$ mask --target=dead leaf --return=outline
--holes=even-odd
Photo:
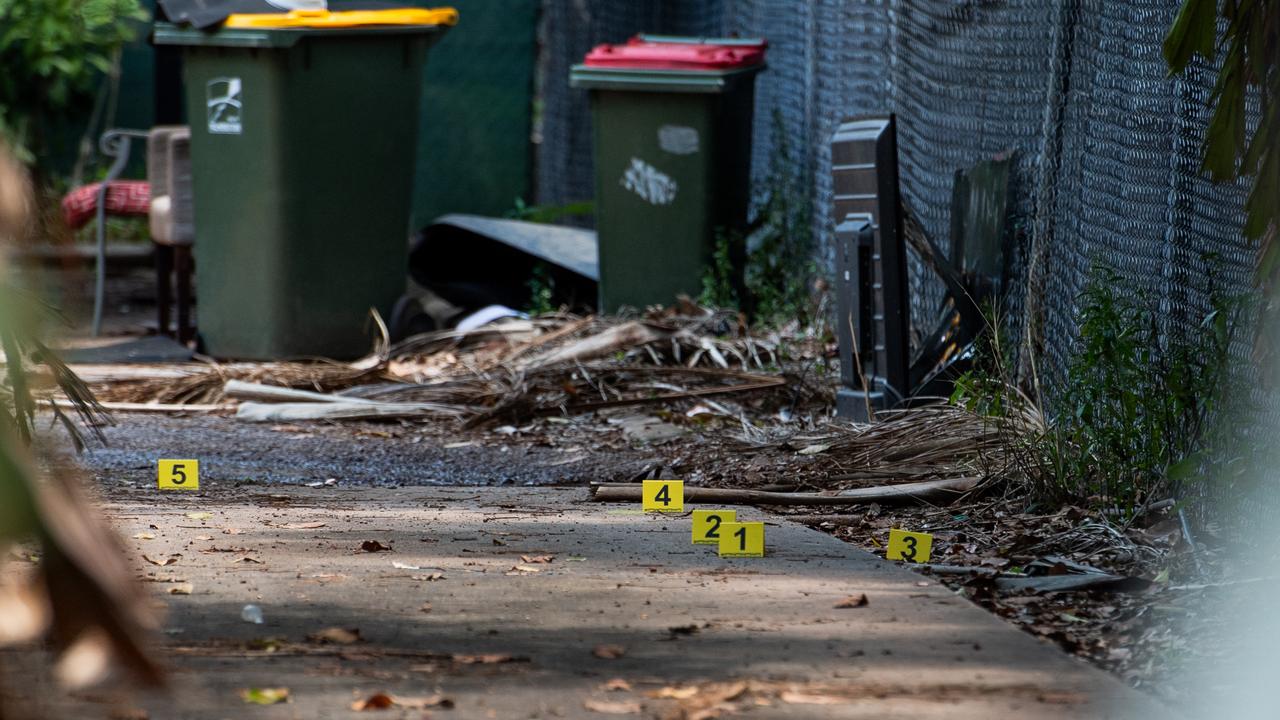
[[[358,711],[381,710],[396,707],[408,709],[426,709],[434,707],[449,708],[454,707],[454,702],[450,699],[438,694],[424,697],[396,696],[380,692],[372,695],[367,698],[352,703],[351,710]]]
[[[445,579],[445,574],[442,572],[436,572],[425,575],[414,575],[409,578],[416,581],[435,581]]]
[[[181,554],[172,554],[166,557],[157,559],[145,554],[141,557],[149,563],[159,566],[167,566],[175,563],[182,557]]]
[[[588,699],[583,701],[583,707],[588,710],[598,713],[612,715],[626,715],[639,714],[643,711],[640,703],[632,701],[603,701]]]
[[[290,694],[289,689],[284,687],[279,687],[275,688],[245,688],[240,691],[240,695],[244,702],[252,704],[265,705],[269,705],[288,702]]]
[[[620,645],[614,644],[602,644],[596,646],[591,653],[596,657],[603,659],[615,659],[623,657],[626,653],[626,648]]]
[[[222,531],[223,534],[234,535],[243,534],[244,530],[237,528],[232,528],[224,528]]]
[[[849,596],[837,602],[833,607],[835,609],[844,609],[859,608],[868,606],[869,601],[865,593],[858,593]]]
[[[350,708],[354,711],[363,711],[388,709],[394,706],[394,702],[391,696],[385,693],[376,693],[366,698],[353,702]]]
[[[811,455],[823,453],[832,447],[828,444],[812,444],[814,445],[809,445],[796,452],[801,455]]]
[[[283,529],[315,529],[327,526],[327,522],[296,522],[294,523],[287,523],[276,525],[272,525],[272,527]]]
[[[420,605],[419,611],[423,613],[430,613],[432,609],[432,605],[429,601]]]
[[[251,556],[246,555],[235,560],[231,563],[265,564],[262,560]]]
[[[632,685],[626,680],[622,678],[612,678],[604,683],[601,687],[602,690],[607,691],[632,691]]]
[[[316,644],[329,644],[348,645],[361,642],[363,639],[358,628],[329,627],[307,636],[307,641]]]
[[[168,594],[175,595],[191,595],[194,589],[192,583],[187,582],[185,583],[178,583],[167,589]]]
[[[1087,702],[1088,698],[1082,694],[1068,691],[1043,691],[1037,695],[1037,700],[1042,703],[1063,705],[1070,704],[1080,704]]]
[[[360,549],[365,552],[382,552],[392,550],[389,546],[384,545],[378,541],[374,540],[366,540],[361,543]]]
[[[542,572],[542,568],[529,565],[520,564],[512,567],[511,570],[506,573],[506,575],[513,575],[530,574]]]
[[[209,541],[213,539],[212,536],[204,535],[197,535],[195,540],[204,541]]]
[[[455,704],[453,700],[449,698],[438,694],[428,696],[417,697],[403,696],[392,696],[392,700],[396,706],[408,709],[425,709],[435,707],[447,709],[453,708]]]
[[[153,533],[145,532],[141,532],[131,536],[135,539],[144,540],[150,540],[155,539],[155,535]]]
[[[554,555],[538,555],[534,556],[526,555],[521,555],[521,562],[528,564],[548,564],[553,562],[555,557]]]
[[[519,657],[508,654],[477,654],[473,655],[465,654],[456,654],[451,656],[451,660],[456,663],[465,665],[482,664],[500,664],[527,661],[527,658]]]
[[[213,514],[210,512],[191,512],[185,514],[185,517],[195,520],[206,520],[212,518]]]
[[[701,631],[702,627],[696,624],[691,624],[687,625],[667,627],[667,631],[671,639],[676,639],[681,636],[691,636]]]
[[[695,696],[699,693],[699,687],[691,685],[682,687],[674,686],[667,686],[651,692],[647,693],[650,697],[661,699],[668,699],[683,700],[691,698]]]
[[[795,691],[784,691],[778,696],[781,701],[791,704],[818,705],[828,705],[845,704],[851,701],[847,698],[831,695],[806,693]]]

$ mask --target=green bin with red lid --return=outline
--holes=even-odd
[[[743,244],[749,201],[755,75],[765,67],[766,41],[758,39],[714,39],[640,35],[622,44],[596,46],[571,72],[571,85],[590,91],[594,131],[596,225],[599,239],[600,306],[604,312],[669,304],[680,295],[697,296],[713,259],[718,237],[727,241],[735,276],[733,282],[741,298],[745,250]]]

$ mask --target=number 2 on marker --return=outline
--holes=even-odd
[[[164,490],[174,489],[187,490],[199,490],[199,464],[197,460],[171,460],[163,459],[158,461],[158,488]]]
[[[645,480],[642,484],[642,509],[646,512],[683,512],[683,481],[675,480]]]
[[[692,544],[701,544],[718,545],[721,535],[720,531],[723,523],[731,523],[736,521],[736,510],[694,510],[692,514]]]

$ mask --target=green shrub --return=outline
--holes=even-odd
[[[102,74],[111,71],[113,55],[137,34],[138,26],[134,21],[144,21],[147,16],[136,0],[0,0],[0,77],[0,135],[23,163],[32,164],[42,155],[45,135],[53,124],[84,111]]]
[[[1223,451],[1234,446],[1230,423],[1217,422],[1228,411],[1247,406],[1247,389],[1230,349],[1246,305],[1241,299],[1225,297],[1209,278],[1210,310],[1192,326],[1172,321],[1162,328],[1160,311],[1140,294],[1121,294],[1124,283],[1114,271],[1098,266],[1080,299],[1079,334],[1053,414],[1037,428],[1005,422],[1015,414],[1045,416],[1039,405],[1011,381],[1007,349],[1000,346],[998,330],[986,332],[974,369],[959,380],[952,400],[1004,424],[1019,470],[1037,496],[1044,500],[1099,505],[1132,516],[1147,504],[1167,497],[1184,498],[1190,482],[1208,475]]]

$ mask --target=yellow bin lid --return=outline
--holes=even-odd
[[[301,9],[283,13],[245,14],[230,14],[224,24],[224,28],[345,28],[367,26],[432,25],[457,25],[459,15],[455,8],[445,7],[441,8],[403,8],[383,10],[339,11]]]

